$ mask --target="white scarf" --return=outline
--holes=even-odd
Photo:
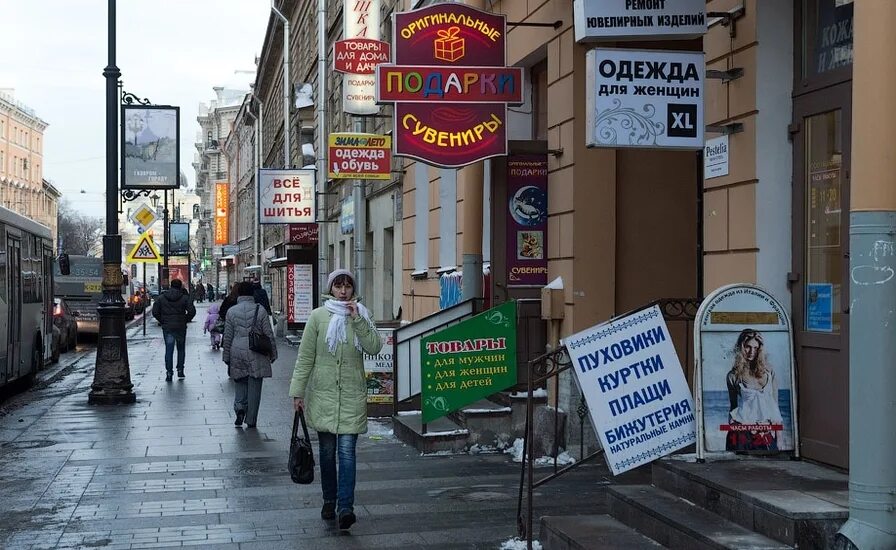
[[[342,302],[332,299],[330,299],[325,302],[324,306],[332,315],[327,329],[326,338],[328,349],[331,353],[335,353],[336,348],[339,343],[343,343],[347,342],[346,321],[350,314],[347,306],[347,302]],[[359,302],[357,302],[358,313],[364,318],[371,327],[373,326],[370,316],[369,310]],[[355,349],[362,350],[360,342],[355,334],[354,343]]]

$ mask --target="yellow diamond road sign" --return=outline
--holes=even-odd
[[[148,233],[143,233],[133,248],[128,255],[126,261],[129,263],[161,263],[161,256],[157,247]]]
[[[131,216],[132,221],[138,225],[145,232],[157,219],[156,212],[151,208],[145,204],[142,204]]]

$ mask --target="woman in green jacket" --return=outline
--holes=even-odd
[[[363,352],[374,356],[380,351],[382,344],[368,311],[354,294],[354,278],[350,271],[339,269],[329,274],[324,305],[312,311],[302,336],[289,393],[294,399],[295,411],[304,409],[308,425],[318,432],[322,492],[324,502],[321,512],[322,519],[331,520],[338,516],[339,529],[347,529],[357,520],[353,511],[356,470],[356,444],[358,435],[367,431],[367,400],[366,377],[363,364]],[[338,479],[336,462],[338,448]]]

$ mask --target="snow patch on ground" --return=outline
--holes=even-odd
[[[540,388],[533,391],[533,398],[547,398],[547,390],[543,388]],[[528,397],[528,392],[512,392],[510,395],[511,398],[520,399],[524,399]]]
[[[523,458],[523,451],[524,441],[521,437],[514,441],[513,445],[507,448],[504,452],[512,456],[512,461],[516,463],[522,462]],[[564,466],[575,463],[576,459],[570,456],[565,450],[558,455],[557,460],[558,466]],[[534,464],[541,466],[553,466],[555,457],[545,456],[536,459]]]
[[[518,537],[514,537],[503,542],[499,550],[528,550],[527,541],[519,539]],[[543,548],[539,541],[533,539],[532,544],[533,550],[542,550]]]
[[[376,438],[380,439],[385,438],[394,438],[394,432],[391,420],[376,420],[368,419],[368,429],[367,436],[371,438]]]

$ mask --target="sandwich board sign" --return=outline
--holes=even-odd
[[[563,339],[580,389],[586,400],[593,425],[612,473],[616,475],[669,454],[694,443],[696,439],[694,405],[682,368],[660,308],[656,305],[590,328]]]
[[[161,256],[157,247],[148,233],[143,233],[126,258],[127,263],[161,263]]]

